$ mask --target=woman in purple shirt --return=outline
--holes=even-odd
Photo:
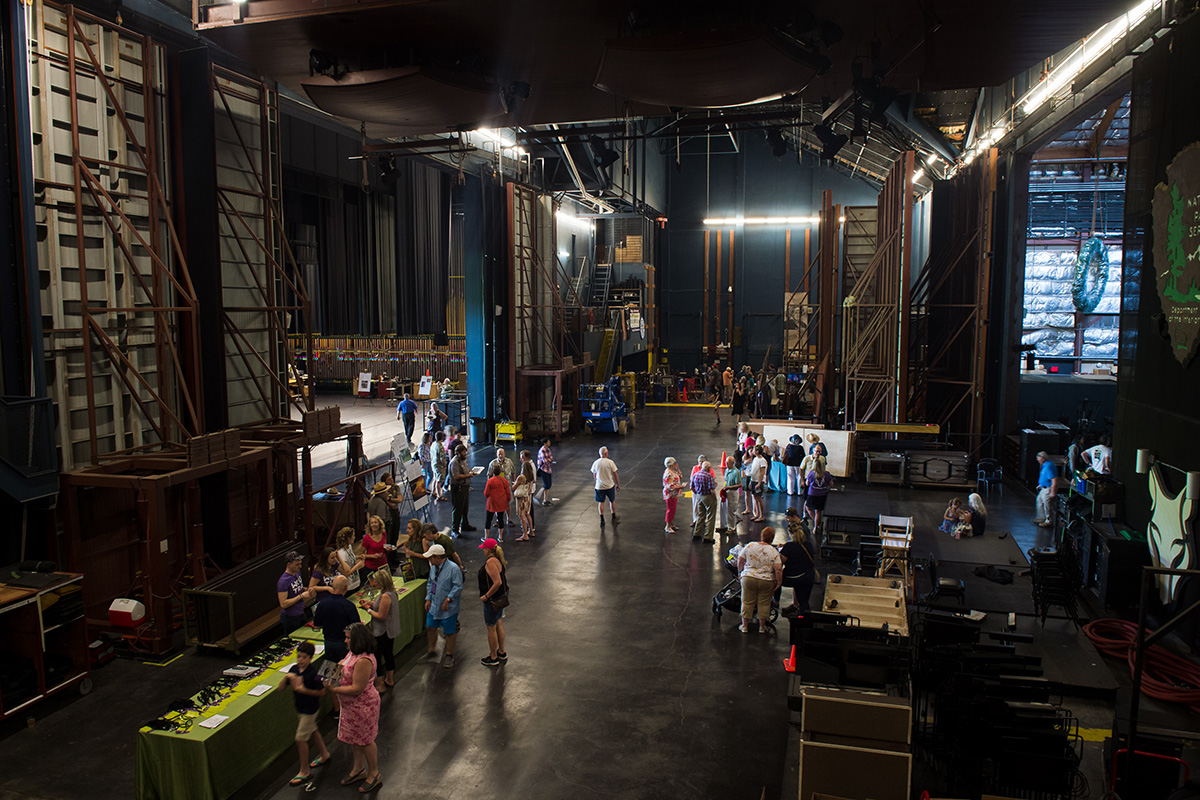
[[[807,494],[805,502],[805,513],[812,519],[814,536],[819,531],[822,514],[825,508],[827,496],[832,484],[832,477],[826,468],[826,459],[817,455],[812,461],[812,465],[806,476]]]

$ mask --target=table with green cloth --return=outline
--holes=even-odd
[[[226,698],[198,713],[190,729],[183,733],[140,728],[137,739],[136,793],[139,800],[227,799],[293,746],[297,720],[291,691],[276,689],[284,676],[280,669],[295,662],[294,652],[265,667],[259,675],[238,682]],[[395,638],[397,651],[424,631],[425,580],[414,580],[398,586],[401,635]],[[314,640],[320,645],[321,631],[305,627],[292,633],[292,638]],[[199,724],[217,714],[229,717],[216,728],[204,728]],[[270,684],[270,690],[257,697],[248,692],[259,684]],[[328,694],[322,700],[321,715],[333,706]],[[360,616],[367,622],[367,612],[360,609]]]
[[[402,583],[396,583],[401,631],[394,641],[394,652],[399,652],[410,642],[424,632],[426,616],[425,608],[426,580],[416,579]],[[323,642],[323,633],[320,629],[306,625],[290,633],[292,638]],[[359,616],[361,621],[369,626],[371,620],[367,611],[359,606]],[[358,606],[360,596],[364,594],[365,590],[349,598]]]

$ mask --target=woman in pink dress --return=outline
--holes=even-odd
[[[349,653],[340,663],[342,667],[339,683],[330,689],[340,697],[341,713],[338,730],[338,739],[353,746],[353,766],[350,774],[341,781],[342,785],[351,785],[359,781],[367,780],[359,789],[360,793],[373,792],[381,786],[382,780],[378,767],[376,740],[380,709],[380,696],[374,684],[377,668],[374,655],[375,639],[363,623],[354,623],[346,628],[346,642]]]

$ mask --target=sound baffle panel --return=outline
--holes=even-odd
[[[154,269],[157,258],[167,271],[176,269],[164,204],[157,201],[155,185],[170,193],[164,154],[165,85],[162,49],[144,38],[80,14],[73,29],[69,8],[38,2],[32,33],[31,111],[36,189],[35,210],[48,383],[57,408],[56,433],[63,470],[91,462],[103,454],[157,443],[162,431],[178,437],[181,428],[170,421],[169,413],[177,403],[177,375],[171,366],[164,370],[164,344],[177,338],[177,317],[155,312],[149,308],[180,303],[171,285]],[[78,193],[73,128],[77,129],[79,162],[85,168]],[[102,80],[92,60],[93,55],[102,67]],[[74,42],[74,66],[69,56],[70,42]]]

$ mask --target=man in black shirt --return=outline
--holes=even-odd
[[[315,625],[322,629],[325,648],[325,658],[339,662],[349,653],[345,641],[345,630],[349,625],[361,621],[357,608],[345,595],[349,585],[348,579],[343,574],[334,578],[330,592],[319,603],[314,618]]]

